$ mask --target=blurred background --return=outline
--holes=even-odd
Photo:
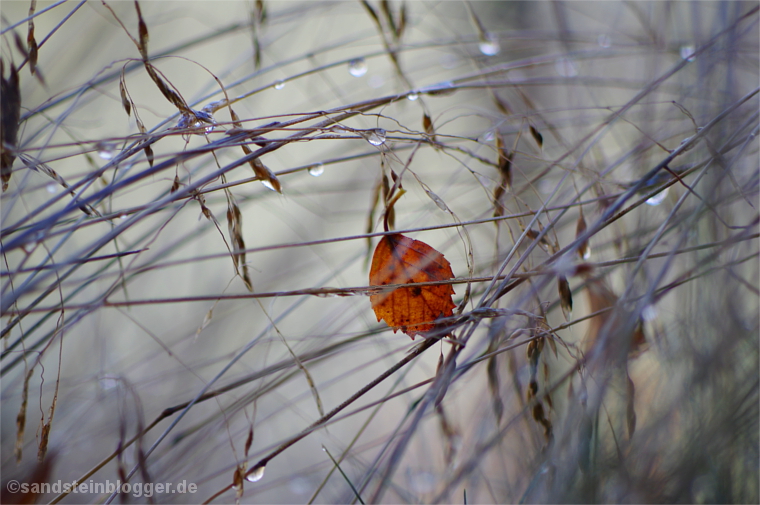
[[[30,482],[194,482],[198,493],[114,496],[105,493],[5,495],[2,502],[202,502],[220,493],[214,502],[272,503],[716,502],[754,503],[758,501],[758,14],[755,2],[349,2],[219,1],[97,2],[2,2],[3,120],[5,150],[15,156],[2,197],[2,478]],[[440,251],[452,264],[457,320],[448,339],[434,344],[318,429],[268,461],[262,478],[255,465],[411,353],[420,343],[376,320],[367,294],[369,266],[394,180],[406,191],[393,205],[393,228]],[[253,170],[241,145],[265,152]],[[141,45],[155,73],[145,70]]]

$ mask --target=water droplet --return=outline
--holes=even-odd
[[[124,213],[119,216],[120,219],[123,220],[127,219],[128,215]]]
[[[46,189],[49,193],[53,194],[57,192],[58,188],[58,186],[57,185],[53,183],[49,183],[46,187]]]
[[[437,85],[426,88],[426,93],[431,96],[445,96],[453,94],[457,90],[453,82],[449,81],[445,81]]]
[[[351,134],[352,132],[341,126],[337,125],[330,128],[330,132],[331,130],[332,132],[340,135],[345,134]]]
[[[104,160],[109,160],[113,159],[116,150],[114,145],[107,143],[103,142],[96,145],[99,157]]]
[[[189,128],[198,129],[204,128],[206,133],[210,133],[214,131],[216,122],[211,113],[204,110],[200,111],[192,110],[192,114],[185,114],[178,120],[176,128],[179,129],[185,129]]]
[[[587,245],[586,249],[583,255],[583,259],[588,260],[591,256],[591,247]]]
[[[349,72],[352,76],[357,77],[361,77],[367,73],[368,67],[364,58],[357,58],[349,61],[348,66]]]
[[[611,38],[606,34],[600,34],[598,37],[597,41],[599,46],[603,48],[610,48],[612,44]]]
[[[650,321],[654,320],[657,316],[657,310],[655,306],[653,305],[648,305],[641,311],[641,316],[644,320],[649,321]]]
[[[194,128],[199,129],[204,127],[204,125],[207,125],[207,123],[200,121],[196,121],[193,125]],[[209,125],[205,127],[205,133],[210,133],[214,131],[216,127],[213,125]]]
[[[481,143],[486,143],[490,142],[494,140],[494,132],[491,130],[484,132],[484,134],[477,140]]]
[[[413,91],[407,94],[407,99],[411,101],[415,101],[419,98],[419,94],[417,92]]]
[[[256,482],[262,479],[264,475],[265,470],[265,466],[257,466],[246,476],[246,480],[250,482]]]
[[[693,149],[696,144],[691,144],[683,149],[683,152],[689,151],[689,150]],[[681,145],[691,141],[693,137],[687,137],[681,141]]]
[[[320,291],[322,292],[317,292],[313,294],[316,296],[322,298],[331,298],[339,296],[334,292],[330,292]],[[336,289],[334,288],[324,288],[327,289]]]
[[[692,45],[685,45],[680,48],[680,54],[681,58],[689,62],[695,61],[695,57],[693,55],[695,51],[695,47]]]
[[[651,206],[656,206],[658,205],[666,198],[668,191],[669,188],[666,188],[659,193],[646,200],[646,203]]]
[[[368,86],[374,89],[378,89],[384,86],[385,82],[384,78],[380,75],[375,74],[375,75],[370,76],[370,77],[367,82]]]
[[[277,191],[273,185],[270,181],[265,179],[260,181],[266,188],[276,192]]]
[[[371,145],[378,146],[383,145],[386,141],[386,130],[379,128],[371,130],[371,132],[367,138],[367,140]]]
[[[113,376],[103,375],[99,380],[99,385],[102,390],[106,391],[111,390],[119,386],[120,380],[118,376]]]
[[[555,69],[558,74],[564,77],[575,77],[578,73],[576,65],[570,60],[566,58],[562,57],[557,60],[555,64]]]
[[[311,176],[316,177],[317,177],[321,176],[324,172],[324,164],[320,162],[309,167],[308,172]]]
[[[500,46],[497,34],[488,33],[486,39],[486,40],[480,42],[479,47],[481,53],[487,56],[493,56],[499,54],[500,50]]]
[[[275,90],[279,90],[283,89],[285,85],[284,81],[280,80],[277,80],[273,86]]]

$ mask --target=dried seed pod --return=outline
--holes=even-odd
[[[626,417],[629,439],[632,438],[636,428],[636,415],[634,406],[635,394],[635,387],[633,382],[629,376],[626,376],[627,382],[627,392],[626,396],[627,398]]]
[[[497,134],[496,141],[496,145],[498,153],[498,170],[501,178],[500,185],[507,189],[511,189],[512,185],[512,176],[511,171],[512,163],[511,159],[513,155],[507,151],[505,145],[503,138],[501,134]]]
[[[489,390],[491,394],[492,406],[498,423],[500,422],[504,411],[504,404],[501,398],[500,389],[500,380],[498,370],[498,363],[495,355],[488,359],[487,369],[487,373]]]
[[[530,125],[529,129],[531,134],[538,145],[541,149],[543,145],[543,137],[542,135],[534,126]]]
[[[128,116],[132,115],[131,114],[131,103],[127,95],[123,72],[124,73],[122,69],[122,75],[119,81],[119,85],[122,104]]]
[[[178,175],[175,175],[175,177],[171,188],[170,191],[172,193],[176,192],[179,189],[180,185],[180,181]]]
[[[564,316],[566,320],[570,320],[572,312],[573,305],[572,298],[572,294],[566,277],[562,276],[558,276],[558,289],[560,297],[560,303],[562,310]]]

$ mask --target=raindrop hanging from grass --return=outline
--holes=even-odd
[[[321,176],[324,172],[324,164],[320,162],[313,165],[312,165],[308,168],[308,172],[311,176],[316,177],[317,177]]]
[[[374,146],[378,146],[383,145],[386,141],[386,130],[379,128],[371,130],[369,134],[366,138],[369,143]]]
[[[263,478],[265,470],[265,466],[257,466],[246,476],[246,480],[250,482],[257,482]]]
[[[500,53],[500,46],[498,36],[494,34],[488,34],[486,38],[479,43],[479,49],[481,53],[487,56],[494,56]]]
[[[364,58],[357,58],[349,61],[348,65],[348,69],[350,74],[355,77],[361,77],[367,73],[368,67]]]

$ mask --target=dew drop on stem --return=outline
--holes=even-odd
[[[415,101],[419,98],[419,94],[417,92],[413,91],[409,93],[406,95],[407,99],[411,101]]]
[[[360,77],[366,74],[368,69],[367,63],[364,58],[357,58],[349,61],[348,65],[348,69],[350,74],[355,77]]]
[[[694,52],[695,54],[695,46],[688,44],[690,45],[685,45],[680,48],[680,54],[681,58],[689,62],[695,61]]]
[[[664,190],[646,200],[646,203],[651,206],[658,206],[666,198],[669,188],[665,188]]]
[[[269,180],[260,180],[261,184],[265,186],[268,189],[272,191],[277,192],[276,188],[273,185]]]
[[[315,297],[324,298],[333,298],[338,297],[338,294],[337,294],[333,292],[328,292],[323,291],[319,292],[313,293]]]
[[[493,130],[489,130],[484,133],[481,136],[478,140],[481,143],[488,143],[494,140],[494,134]]]
[[[265,470],[265,466],[257,466],[246,476],[246,480],[250,482],[256,482],[262,479],[264,475]]]
[[[482,54],[488,56],[493,56],[499,54],[500,50],[500,46],[498,36],[494,34],[490,33],[486,35],[486,40],[481,41],[479,45],[479,49]]]
[[[310,166],[308,169],[308,173],[313,177],[317,177],[321,176],[324,172],[324,164],[320,162]]]
[[[275,90],[279,90],[283,89],[285,85],[284,81],[280,80],[277,80],[273,86],[273,87]]]
[[[367,140],[370,144],[374,146],[378,146],[383,145],[386,141],[386,130],[379,128],[377,128],[370,131],[369,135],[367,136]]]
[[[110,160],[114,157],[116,149],[114,145],[106,143],[98,143],[97,146],[98,155],[101,159],[106,160]]]

